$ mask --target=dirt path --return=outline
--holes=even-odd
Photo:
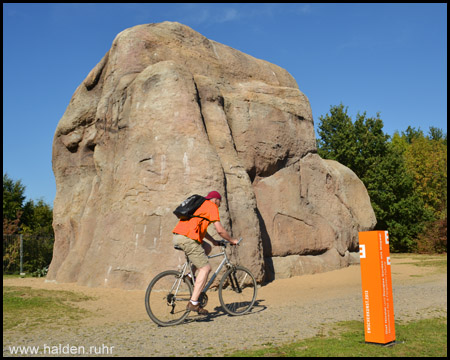
[[[207,308],[212,315],[205,317],[192,316],[182,325],[166,328],[157,327],[147,316],[144,305],[144,291],[130,291],[115,289],[91,288],[70,284],[58,284],[35,278],[13,279],[4,280],[4,286],[23,286],[53,290],[67,290],[92,296],[96,299],[83,302],[79,306],[91,312],[89,316],[76,323],[72,322],[67,326],[61,326],[56,329],[44,326],[28,333],[3,332],[3,356],[10,356],[9,346],[41,346],[47,345],[47,356],[49,351],[68,344],[77,348],[77,355],[90,355],[89,351],[96,351],[104,355],[125,356],[177,356],[220,355],[229,353],[236,349],[260,347],[267,343],[284,343],[313,336],[324,329],[327,324],[339,321],[364,319],[361,295],[360,266],[354,266],[325,273],[277,280],[258,289],[257,304],[251,314],[239,317],[231,317],[221,312],[216,292],[209,292],[210,299]],[[420,267],[412,265],[413,259],[401,258],[392,260],[392,271],[395,319],[399,321],[447,315],[447,274],[432,267]]]

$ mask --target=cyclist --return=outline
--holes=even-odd
[[[213,223],[218,234],[223,238],[233,244],[237,244],[238,240],[232,237],[225,229],[220,222],[219,209],[222,197],[217,191],[211,191],[205,198],[207,199],[195,212],[193,217],[189,220],[179,221],[173,231],[173,243],[183,250],[190,260],[193,265],[193,272],[198,271],[192,295],[190,301],[187,306],[187,310],[194,311],[202,315],[207,315],[208,311],[200,306],[198,300],[202,290],[206,284],[211,268],[207,256],[210,252],[212,248],[208,243],[204,242],[204,238],[212,242],[215,246],[220,245],[207,232],[208,226]]]

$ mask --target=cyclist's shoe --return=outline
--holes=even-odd
[[[199,306],[201,305],[193,305],[190,301],[186,307],[186,309],[190,311],[194,311],[198,313],[200,315],[207,315],[209,312],[205,309],[201,307]]]

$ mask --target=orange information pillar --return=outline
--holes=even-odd
[[[365,342],[370,343],[382,344],[384,345],[395,341],[395,330],[393,300],[391,274],[389,243],[388,231],[369,231],[367,232],[359,232],[360,262],[361,271],[362,293],[364,312]]]

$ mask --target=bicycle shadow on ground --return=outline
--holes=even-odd
[[[185,320],[185,324],[193,322],[210,322],[217,318],[219,318],[223,316],[234,317],[250,316],[261,312],[266,310],[267,306],[260,304],[265,301],[262,299],[260,300],[256,300],[252,308],[248,313],[241,315],[234,316],[229,314],[225,312],[221,306],[217,306],[211,311],[210,311],[208,315],[189,315],[187,319]]]

